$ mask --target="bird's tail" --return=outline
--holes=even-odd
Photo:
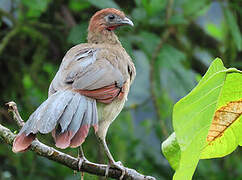
[[[79,94],[79,93],[68,90],[61,90],[52,95],[44,102],[40,105],[37,109],[29,118],[17,136],[14,141],[12,150],[15,152],[25,151],[30,145],[35,138],[35,135],[39,132],[45,134],[52,132],[52,136],[54,137],[57,147],[61,148],[74,147],[80,146],[84,141],[88,133],[90,126],[94,127],[95,131],[97,131],[98,125],[98,117],[96,104],[96,100],[89,98]]]

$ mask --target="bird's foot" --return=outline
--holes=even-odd
[[[120,169],[122,173],[119,179],[120,180],[122,180],[124,178],[126,171],[125,167],[123,165],[120,161],[116,162],[110,162],[107,166],[105,173],[105,176],[107,179],[108,175],[108,174],[110,167],[119,169],[119,171]]]
[[[89,162],[84,156],[82,157],[78,157],[79,161],[78,162],[78,168],[80,172],[81,170],[81,168],[84,162]]]

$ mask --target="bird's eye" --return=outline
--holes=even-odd
[[[115,19],[115,16],[112,14],[108,16],[109,20],[111,20]]]

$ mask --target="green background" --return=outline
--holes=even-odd
[[[154,176],[161,180],[171,179],[174,172],[160,151],[161,142],[167,138],[173,131],[171,123],[171,118],[173,105],[190,91],[198,82],[204,74],[212,61],[216,56],[222,59],[226,67],[235,67],[242,70],[242,39],[241,35],[242,23],[242,0],[223,1],[193,0],[96,0],[0,0],[0,116],[0,123],[14,131],[18,129],[3,103],[13,100],[18,104],[19,111],[25,120],[47,97],[48,86],[55,74],[66,51],[76,44],[86,41],[87,29],[89,19],[99,9],[109,7],[115,7],[124,11],[134,22],[134,28],[128,27],[122,27],[116,31],[123,45],[133,59],[137,69],[137,76],[131,90],[126,107],[109,129],[107,141],[114,158],[121,161],[127,166],[145,174]],[[15,154],[11,151],[11,147],[7,145],[0,138],[0,179],[6,180],[11,179],[63,179],[67,180],[80,179],[79,174],[74,175],[73,171],[61,165],[38,156],[31,152]],[[200,180],[225,180],[230,179],[237,180],[242,179],[242,157],[241,146],[227,157],[217,159],[200,161],[193,178]],[[92,131],[83,146],[86,156],[90,161],[106,163],[106,159]],[[43,136],[38,137],[50,146],[55,146],[51,136]],[[68,149],[64,151],[74,156],[77,156],[77,149]],[[99,179],[95,176],[85,174],[85,179]]]

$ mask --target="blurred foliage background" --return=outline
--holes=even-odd
[[[79,43],[86,42],[87,28],[90,17],[100,8],[113,7],[123,10],[133,20],[135,28],[123,27],[116,32],[125,48],[134,60],[137,70],[137,76],[130,93],[128,102],[116,121],[110,127],[107,139],[110,149],[116,160],[122,161],[124,165],[133,168],[142,173],[154,176],[161,180],[172,179],[173,171],[161,153],[160,147],[161,143],[173,131],[171,122],[173,105],[184,96],[195,86],[207,69],[212,60],[216,57],[222,58],[226,67],[235,67],[242,70],[242,0],[224,0],[218,1],[210,0],[110,0],[0,0],[0,115],[0,123],[14,131],[19,130],[3,104],[13,99],[17,104],[22,116],[26,121],[29,115],[47,98],[48,87],[57,70],[66,51],[73,46]],[[71,180],[80,178],[80,173],[75,174],[70,169],[29,152],[18,154],[14,154],[9,146],[0,139],[0,179],[4,180],[13,179],[19,180],[26,179],[58,179]],[[237,180],[242,179],[242,154],[241,147],[225,158],[210,160],[201,160],[193,178],[200,180],[226,180],[230,179]],[[83,146],[86,156],[90,161],[106,163],[106,159],[92,131]],[[51,136],[39,136],[41,140],[49,145],[54,146]],[[77,149],[68,149],[64,151],[77,157]],[[84,179],[102,179],[102,178],[86,174]]]

